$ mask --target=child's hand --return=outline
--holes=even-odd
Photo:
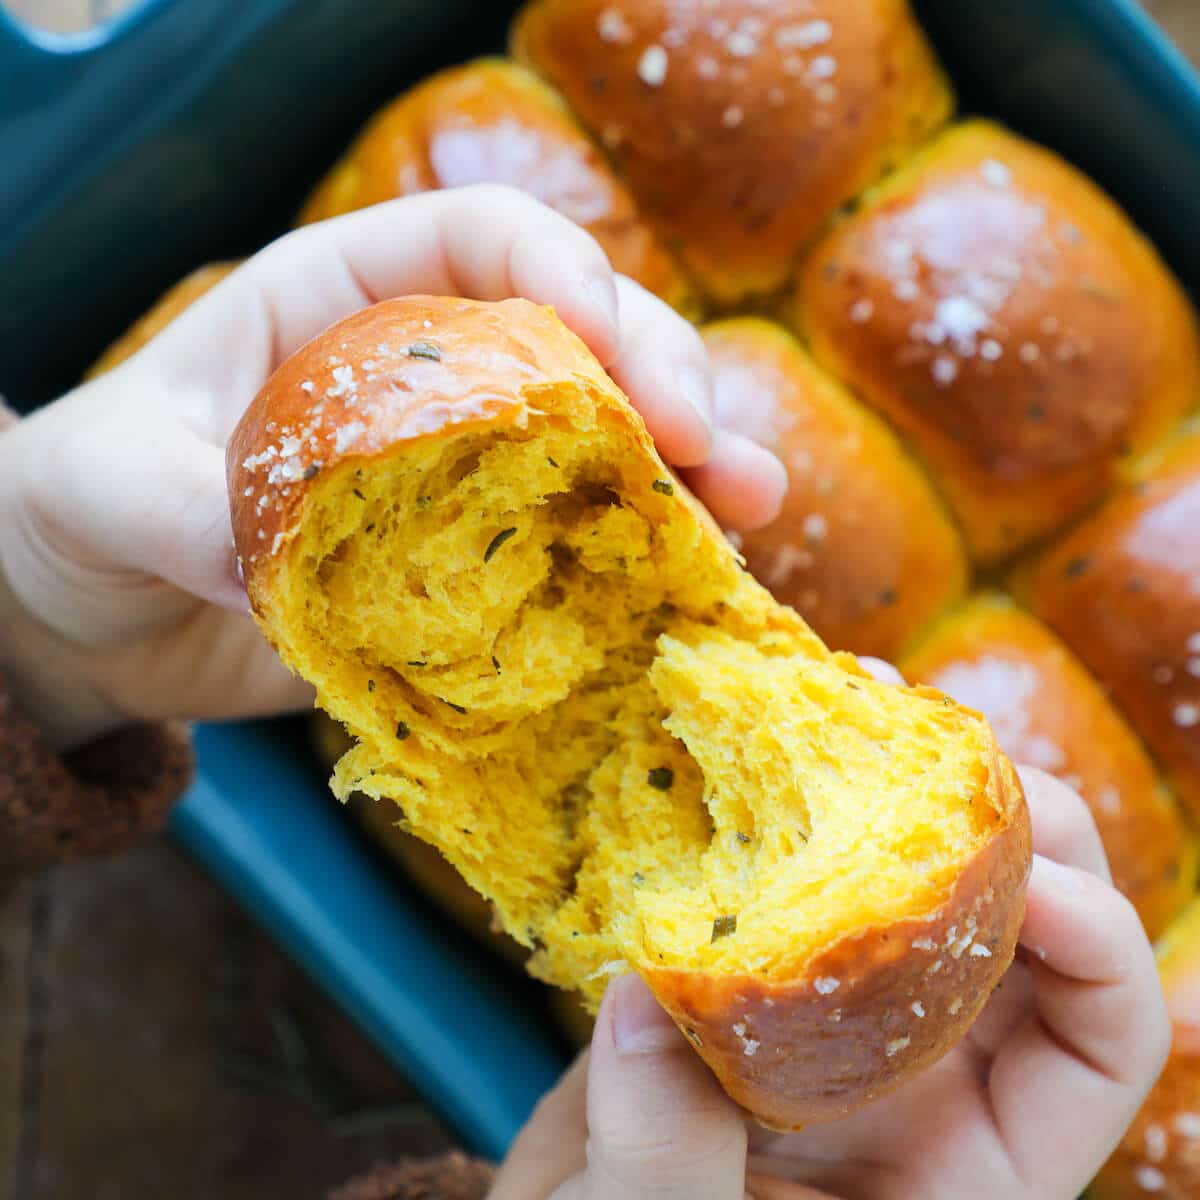
[[[0,435],[0,664],[12,677],[22,700],[58,745],[72,745],[133,719],[234,717],[282,710],[307,702],[307,688],[288,676],[248,618],[245,593],[235,574],[223,448],[245,407],[281,360],[329,324],[381,298],[414,293],[458,294],[483,300],[519,295],[553,306],[600,358],[641,411],[660,449],[725,525],[751,527],[775,515],[786,483],[782,466],[766,450],[710,426],[711,386],[704,346],[691,326],[637,285],[614,274],[596,243],[579,228],[516,190],[482,186],[403,199],[287,235],[247,262],[127,363]]]
[[[1169,1026],[1150,947],[1132,906],[1111,887],[1104,853],[1090,812],[1074,793],[1048,775],[1022,771],[1033,820],[1035,857],[1021,942],[1023,953],[965,1041],[923,1077],[844,1122],[782,1137],[750,1128],[636,976],[618,978],[605,997],[590,1052],[539,1107],[502,1169],[490,1200],[743,1200],[967,1200],[1074,1200],[1119,1141],[1163,1066],[1169,1043]]]

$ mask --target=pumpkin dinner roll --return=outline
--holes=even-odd
[[[1200,821],[1200,430],[1174,438],[1138,480],[1016,574],[1015,586],[1095,674],[1156,756],[1194,821]]]
[[[782,602],[796,608],[828,646],[893,660],[914,636],[965,595],[969,572],[962,542],[932,486],[887,427],[818,366],[783,327],[759,318],[736,318],[711,324],[702,330],[714,369],[717,424],[736,430],[773,450],[788,470],[789,488],[781,515],[767,528],[736,540],[753,574]]]
[[[502,183],[521,189],[586,229],[602,246],[616,270],[631,277],[682,311],[695,314],[695,303],[684,275],[636,210],[631,195],[555,91],[531,72],[501,58],[485,58],[443,71],[418,84],[374,116],[341,160],[318,186],[300,214],[300,224],[325,219],[404,195],[481,183]]]
[[[403,828],[403,814],[393,805],[381,804],[358,794],[348,797],[347,804],[353,816],[371,838],[399,867],[414,886],[474,939],[507,961],[521,965],[530,953],[500,929],[489,902],[473,889],[435,848]],[[332,773],[339,759],[355,744],[342,725],[319,709],[312,714],[310,728],[313,747],[321,764]]]
[[[517,17],[511,35],[513,53],[552,81],[604,145],[629,182],[642,213],[666,236],[710,297],[727,307],[785,285],[791,263],[840,205],[877,180],[948,120],[954,107],[951,89],[906,0],[718,0],[714,3],[678,3],[673,0],[532,0]]]
[[[106,351],[88,371],[85,378],[93,378],[115,368],[140,350],[194,303],[229,275],[239,265],[236,261],[203,265],[174,285]]]
[[[890,420],[931,470],[962,526],[974,560],[992,565],[1051,532],[1099,501],[1135,457],[1161,439],[1200,398],[1200,352],[1193,314],[1179,285],[1148,243],[1097,186],[1055,155],[986,122],[974,121],[948,131],[872,193],[809,256],[799,278],[797,318],[818,359]]]
[[[929,1065],[962,1035],[1013,957],[1031,852],[1027,812],[1018,781],[983,718],[938,693],[876,683],[850,656],[832,654],[793,611],[778,604],[742,567],[717,527],[660,460],[640,418],[581,342],[548,310],[517,299],[498,303],[419,297],[382,303],[332,327],[286,361],[252,403],[229,444],[228,467],[235,536],[255,614],[288,665],[315,685],[319,701],[357,740],[335,769],[334,791],[377,798],[491,901],[505,930],[532,951],[531,973],[598,1004],[610,975],[638,970],[735,1099],[766,1124],[783,1129],[842,1115]]]
[[[1038,767],[1057,776],[1084,797],[1096,820],[1117,888],[1135,904],[1151,938],[1159,936],[1190,900],[1196,884],[1196,845],[1142,745],[1083,666],[1043,624],[1002,595],[980,595],[938,623],[899,664],[907,680],[937,688],[983,714],[991,723],[1001,748],[1012,760]]]
[[[1157,948],[1160,975],[1172,1021],[1172,1045],[1166,1067],[1121,1144],[1087,1190],[1088,1200],[1193,1200],[1200,1195],[1200,900],[1193,902],[1177,920]]]

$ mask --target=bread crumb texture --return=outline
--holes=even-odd
[[[536,370],[487,421],[441,420],[436,429],[401,413],[421,388],[452,394],[463,383],[449,340],[401,304],[372,352],[378,379],[353,398],[333,366],[297,399],[310,421],[316,406],[354,401],[367,428],[405,428],[406,436],[370,440],[314,473],[307,459],[296,467],[308,487],[268,572],[251,575],[256,607],[288,664],[317,687],[319,704],[344,723],[358,741],[335,768],[334,790],[343,799],[358,791],[395,807],[395,820],[438,848],[495,908],[506,931],[530,950],[533,974],[598,1002],[611,975],[633,966],[787,982],[845,935],[929,913],[947,898],[965,863],[1013,821],[1010,784],[985,721],[935,692],[898,689],[872,681],[849,657],[832,654],[794,613],[780,606],[753,580],[656,455],[640,420],[600,370]],[[484,306],[453,302],[448,322],[491,319]],[[534,326],[557,320],[521,302],[509,302]],[[485,338],[470,350],[476,365],[494,351]],[[272,459],[246,458],[260,483]],[[416,337],[439,353],[413,355]]]

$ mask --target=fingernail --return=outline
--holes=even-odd
[[[689,363],[679,367],[676,377],[677,386],[680,393],[701,419],[706,429],[711,433],[713,428],[712,419],[713,396],[711,375]]]
[[[617,292],[612,276],[607,274],[587,276],[584,281],[584,290],[593,304],[599,311],[610,326],[614,335],[618,332],[619,325]]]
[[[613,992],[613,1029],[614,1043],[618,1052],[627,1055],[650,1054],[677,1049],[681,1043],[681,1036],[673,1021],[657,1002],[649,989],[639,977],[631,974],[617,978],[610,986]]]

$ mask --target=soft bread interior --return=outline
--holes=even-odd
[[[843,934],[929,911],[1001,821],[988,781],[996,759],[984,721],[938,696],[881,686],[825,647],[789,610],[781,610],[710,534],[625,416],[602,406],[581,380],[527,396],[529,419],[396,445],[380,456],[342,462],[314,479],[277,585],[273,633],[287,662],[317,686],[319,703],[358,739],[336,768],[334,790],[344,798],[357,790],[395,807],[396,820],[438,848],[495,907],[506,930],[531,949],[533,973],[599,1002],[609,975],[629,962],[785,980]]]

